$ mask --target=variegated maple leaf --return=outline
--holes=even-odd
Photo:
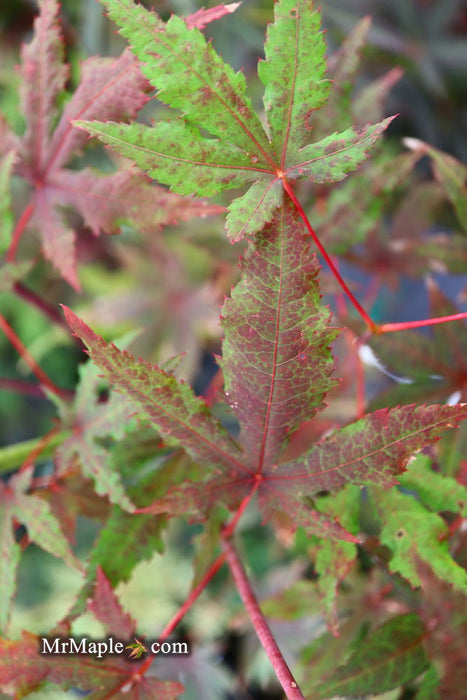
[[[80,83],[60,116],[58,104],[63,95],[69,75],[69,67],[64,61],[64,50],[59,18],[59,4],[57,0],[39,0],[40,14],[35,22],[33,40],[23,47],[21,58],[21,104],[26,122],[26,132],[17,140],[4,124],[4,140],[18,153],[14,171],[26,180],[32,188],[29,203],[23,214],[29,226],[39,231],[44,255],[73,287],[79,288],[76,264],[75,233],[64,212],[69,207],[78,211],[85,223],[95,234],[120,232],[119,225],[126,220],[142,231],[153,231],[166,224],[222,211],[222,207],[172,195],[162,188],[151,185],[141,172],[124,165],[111,175],[89,168],[74,170],[67,167],[73,157],[79,155],[86,140],[86,135],[71,124],[74,119],[114,119],[126,121],[134,118],[150,98],[152,87],[142,73],[135,57],[127,50],[117,59],[93,57],[83,62]],[[191,19],[191,26],[203,25],[233,10],[220,6]]]
[[[257,233],[273,216],[282,201],[286,182],[306,178],[318,183],[341,180],[361,163],[391,120],[387,119],[359,130],[350,127],[311,143],[314,112],[327,102],[331,82],[326,79],[325,42],[320,27],[320,15],[313,7],[313,0],[282,0],[275,5],[275,22],[269,26],[265,46],[265,60],[259,63],[258,72],[265,89],[263,100],[267,122],[264,127],[245,92],[246,86],[243,74],[234,72],[218,55],[197,29],[189,29],[183,20],[173,15],[167,23],[131,0],[103,0],[111,18],[120,25],[122,34],[129,40],[133,53],[141,60],[143,73],[157,90],[157,98],[181,112],[181,116],[170,121],[160,121],[149,127],[139,124],[102,123],[80,120],[75,122],[123,155],[130,158],[158,181],[169,185],[176,193],[210,196],[223,190],[249,185],[248,191],[230,203],[226,226],[233,241]],[[209,135],[200,134],[199,126]]]
[[[146,414],[165,439],[186,449],[190,455],[204,466],[205,478],[171,486],[146,512],[203,515],[217,502],[236,509],[243,498],[256,491],[264,518],[286,513],[292,517],[294,526],[303,525],[310,532],[357,541],[356,537],[346,532],[334,519],[314,510],[310,496],[322,490],[333,491],[349,483],[360,485],[377,484],[388,487],[396,483],[411,455],[422,447],[435,441],[443,431],[467,415],[466,406],[404,406],[392,411],[379,411],[333,433],[298,459],[281,464],[281,452],[290,433],[322,407],[324,395],[333,384],[330,375],[333,365],[328,346],[336,331],[327,327],[329,312],[320,305],[316,260],[310,256],[304,228],[291,203],[285,202],[273,219],[252,241],[243,263],[243,277],[224,307],[224,354],[222,362],[228,401],[241,426],[239,446],[228,436],[201,399],[195,398],[190,388],[157,368],[136,359],[100,338],[69,310],[65,309],[68,324],[86,345],[93,360],[114,387],[130,396]]]

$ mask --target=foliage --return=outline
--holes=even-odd
[[[4,377],[0,389],[31,394],[57,412],[52,429],[33,440],[0,449],[2,534],[0,581],[0,689],[6,696],[27,697],[42,689],[85,692],[91,699],[191,697],[189,678],[205,697],[236,688],[226,669],[222,678],[210,669],[209,646],[232,625],[252,624],[287,699],[361,697],[398,689],[421,697],[454,697],[462,690],[462,637],[467,579],[462,551],[467,498],[461,422],[466,416],[465,316],[427,275],[431,316],[423,321],[377,324],[367,313],[340,272],[334,254],[371,273],[373,290],[400,284],[401,272],[418,279],[430,272],[466,273],[465,167],[453,157],[416,138],[405,139],[405,152],[379,139],[394,118],[383,118],[383,99],[401,74],[393,70],[354,94],[353,87],[369,19],[362,20],[328,64],[320,14],[311,0],[277,0],[256,77],[249,75],[250,92],[263,91],[262,106],[248,95],[246,77],[225,62],[200,30],[237,10],[239,5],[221,5],[165,21],[132,0],[101,0],[130,46],[116,59],[92,57],[82,63],[81,78],[70,92],[58,0],[41,0],[32,40],[22,48],[20,69],[23,134],[1,119],[0,172],[2,331],[40,383]],[[81,573],[67,612],[39,630],[10,634],[20,560],[27,560],[33,542]],[[172,549],[183,551],[176,529],[187,537],[195,580],[181,603],[164,573],[159,583],[173,611],[157,624],[134,596],[122,604],[124,591],[156,552],[169,572]],[[195,315],[189,296],[219,304],[233,282],[221,309],[222,351],[211,379],[197,393],[193,374],[183,377],[181,348],[163,344],[165,322],[152,298],[154,277],[160,277],[158,306],[168,306],[174,336],[219,353],[218,327],[183,328]],[[99,659],[78,653],[42,654],[44,640],[75,638],[91,618],[109,638],[122,641],[122,654]],[[218,602],[225,594],[213,579],[226,563],[243,605],[228,596],[205,633],[192,621],[202,592]],[[192,656],[155,658],[145,630],[164,643],[184,618]],[[365,397],[362,357],[369,357],[399,382]],[[72,367],[84,349],[89,355],[71,389],[49,358],[63,344]],[[204,218],[225,212],[228,237],[243,247],[238,274],[231,271],[231,256],[219,234],[219,220]],[[17,328],[14,303],[19,299],[38,317],[42,346],[27,327]],[[247,557],[266,588],[277,589],[260,604],[244,567]],[[97,524],[83,565],[79,542],[84,518]],[[149,317],[158,343],[151,349],[133,331]],[[86,147],[88,134],[110,147],[111,155]],[[313,242],[334,275],[334,283],[321,271]],[[329,293],[341,331],[321,296],[323,287]],[[441,232],[429,231],[435,216],[451,225]],[[344,293],[367,326],[347,311]],[[29,234],[39,232],[43,262]],[[106,338],[131,329],[115,344]],[[430,336],[412,329],[432,324]],[[430,176],[417,168],[427,158]],[[257,680],[262,673],[252,665],[247,670]],[[233,188],[242,188],[241,196],[226,198]],[[283,655],[293,659],[293,675]]]

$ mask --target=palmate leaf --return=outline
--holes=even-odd
[[[68,67],[63,61],[63,43],[60,30],[58,0],[41,0],[40,5],[41,15],[35,20],[33,41],[24,47],[22,54],[22,106],[26,121],[26,132],[18,142],[18,158],[14,171],[27,180],[32,187],[30,203],[33,212],[28,225],[40,231],[44,255],[71,285],[79,289],[76,265],[75,234],[63,211],[64,207],[73,207],[95,234],[119,232],[119,225],[126,220],[142,230],[154,230],[161,226],[189,218],[222,211],[221,207],[182,198],[150,185],[140,172],[125,167],[111,175],[98,173],[87,169],[80,171],[65,168],[72,157],[79,154],[87,136],[70,123],[77,118],[131,120],[147,102],[152,88],[141,72],[136,59],[127,50],[117,59],[92,57],[83,63],[81,81],[62,113],[55,128],[59,100],[68,76]],[[216,18],[216,12],[204,18],[205,23]]]
[[[181,117],[171,122],[160,122],[152,126],[76,121],[75,125],[81,126],[123,155],[132,159],[158,181],[169,184],[176,193],[209,196],[226,189],[252,184],[246,194],[230,203],[227,228],[232,239],[237,240],[257,232],[270,220],[283,199],[283,177],[292,180],[306,176],[316,182],[341,180],[367,157],[367,152],[388,125],[390,119],[364,127],[359,133],[351,127],[308,145],[314,111],[325,103],[329,90],[329,81],[325,80],[325,44],[323,34],[319,32],[319,13],[313,9],[312,0],[283,0],[275,5],[275,23],[269,27],[265,48],[266,60],[259,65],[259,75],[265,87],[266,132],[246,95],[243,75],[224,63],[197,29],[190,30],[182,19],[174,16],[165,25],[156,14],[129,0],[103,0],[111,16],[121,27],[121,33],[131,42],[132,50],[142,63],[142,71],[158,91],[158,99],[181,111]],[[199,133],[199,126],[217,138],[206,138]]]
[[[376,484],[387,488],[396,483],[396,477],[403,472],[410,457],[425,445],[435,442],[443,431],[467,416],[467,406],[407,406],[392,410],[379,411],[338,431],[315,446],[303,458],[282,464],[263,462],[262,467],[246,458],[213,417],[204,402],[194,396],[190,388],[162,371],[119,350],[99,337],[70,311],[65,309],[69,325],[88,347],[93,360],[100,368],[109,382],[135,400],[169,443],[182,445],[193,458],[203,463],[207,479],[196,482],[188,480],[171,488],[145,511],[153,513],[190,514],[205,513],[217,503],[235,508],[253,490],[257,491],[261,510],[266,520],[279,512],[292,515],[294,528],[302,524],[309,532],[342,538],[355,543],[358,539],[343,529],[334,519],[313,510],[307,496],[322,490],[335,490],[349,483],[362,486]],[[238,386],[239,396],[245,394],[249,379],[247,363]],[[270,425],[264,422],[264,436],[268,438]],[[292,407],[296,398],[294,393],[291,398]],[[296,421],[296,408],[291,413]]]

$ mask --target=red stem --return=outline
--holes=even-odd
[[[6,261],[10,263],[14,262],[19,242],[27,224],[32,216],[34,209],[34,204],[30,202],[21,215],[13,233],[12,240],[6,255]]]
[[[467,318],[467,312],[463,312],[457,314],[446,316],[415,321],[395,323],[381,324],[377,329],[376,333],[380,334],[413,328],[435,325]]]
[[[211,565],[200,582],[191,592],[189,596],[173,618],[164,628],[159,637],[160,640],[166,639],[171,634],[199,596],[203,591],[211,580],[216,574],[224,563],[226,557],[224,553],[221,553]]]
[[[283,186],[292,201],[312,238],[323,256],[336,279],[351,302],[365,322],[370,332],[378,335],[390,332],[438,324],[467,318],[467,312],[437,318],[433,318],[417,321],[383,324],[376,324],[354,296],[341,276],[338,269],[325,249],[311,225],[300,203],[295,194],[291,185],[284,176],[282,178]]]
[[[55,307],[48,303],[36,293],[27,287],[22,282],[16,281],[13,287],[13,290],[17,295],[36,308],[45,316],[54,323],[64,328],[69,332],[69,328],[59,311]]]
[[[21,466],[18,472],[23,472],[34,465],[35,461],[46,448],[51,441],[59,431],[58,427],[51,430],[45,435],[41,437],[38,441],[36,445],[31,451]]]
[[[283,185],[285,190],[289,196],[297,210],[314,242],[320,251],[336,279],[351,302],[365,322],[369,329],[373,332],[377,332],[378,327],[365,310],[357,300],[341,276],[338,270],[322,244],[310,223],[305,213],[290,184],[286,178],[282,178]]]
[[[17,379],[5,378],[0,378],[0,390],[9,391],[30,396],[37,398],[46,398],[43,388],[37,384]]]
[[[288,700],[305,700],[303,695],[280,650],[263,614],[239,556],[233,544],[229,539],[223,542],[227,559],[235,584],[255,629],[258,637],[274,669],[276,675],[285,693]]]
[[[54,393],[63,399],[69,399],[73,393],[62,389],[56,386],[48,376],[41,368],[32,356],[3,316],[0,313],[0,328],[4,333],[26,363],[42,384],[48,388]]]
[[[159,636],[160,640],[166,639],[174,630],[206,587],[209,582],[216,574],[225,562],[226,557],[226,553],[222,552],[214,561],[209,568],[198,585],[192,590],[189,596],[174,616],[165,627]],[[258,481],[250,492],[242,501],[230,523],[223,529],[223,539],[226,540],[231,537],[238,523],[246,508],[256,492],[260,481]],[[137,671],[137,676],[142,677],[152,664],[153,657],[149,656]]]

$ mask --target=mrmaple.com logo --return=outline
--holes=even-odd
[[[108,655],[120,655],[124,654],[130,659],[140,659],[144,654],[163,655],[190,655],[189,643],[178,641],[160,641],[156,640],[143,642],[135,638],[133,642],[128,644],[124,641],[110,637],[103,639],[95,639],[67,637],[42,637],[40,641],[40,653],[44,655],[87,655],[101,659]]]

